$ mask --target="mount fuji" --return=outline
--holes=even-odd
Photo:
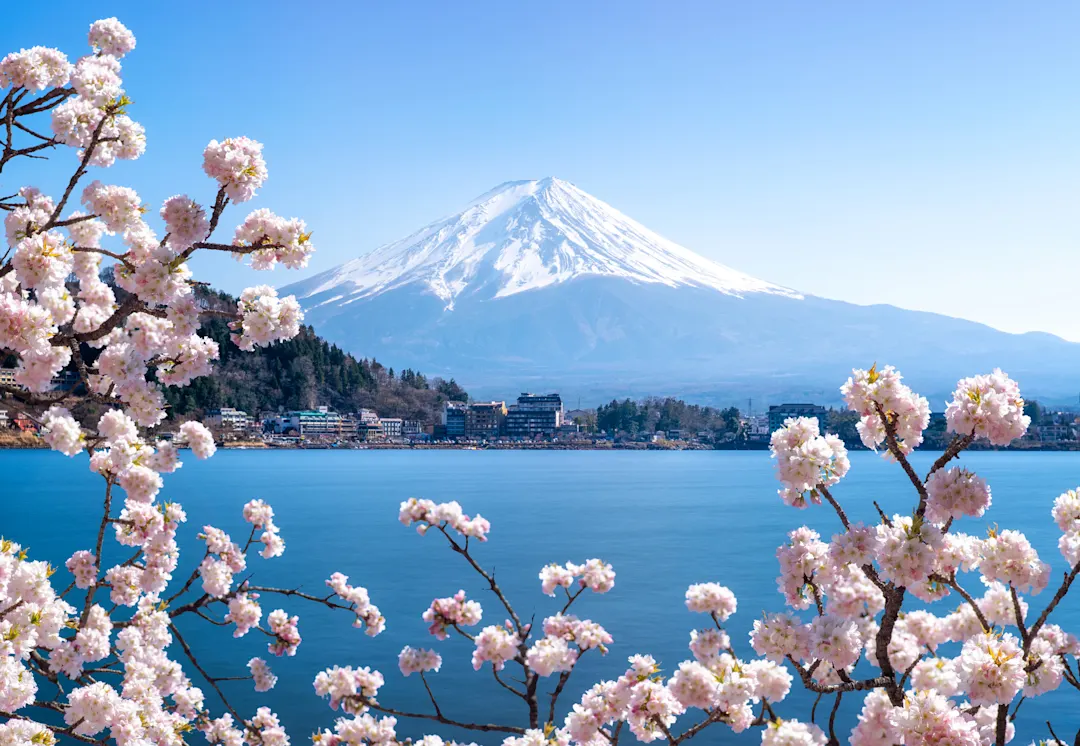
[[[974,322],[884,305],[862,306],[810,296],[748,275],[708,259],[670,241],[566,181],[551,178],[503,183],[456,213],[328,271],[283,288],[282,293],[296,295],[317,332],[355,354],[434,375],[453,376],[473,393],[508,397],[518,390],[557,388],[572,396],[674,395],[726,404],[752,396],[763,402],[795,397],[828,403],[838,399],[837,388],[853,366],[866,367],[876,361],[896,364],[937,409],[958,378],[1002,366],[1026,388],[1048,400],[1070,398],[1077,389],[1080,346],[1044,333],[1008,334]]]

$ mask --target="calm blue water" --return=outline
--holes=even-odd
[[[484,604],[484,623],[499,623],[504,616],[462,559],[451,554],[435,535],[422,538],[396,521],[399,502],[410,496],[459,501],[469,513],[481,513],[494,524],[489,542],[475,552],[481,564],[491,569],[523,618],[534,614],[538,622],[562,605],[540,593],[537,571],[546,563],[601,557],[615,566],[616,588],[604,596],[583,595],[576,612],[602,622],[616,639],[608,656],[586,655],[561,701],[566,707],[599,678],[619,675],[632,652],[651,652],[668,672],[688,656],[689,631],[705,621],[684,608],[683,593],[691,582],[718,581],[734,589],[740,612],[728,623],[738,652],[750,656],[746,633],[762,610],[781,610],[774,551],[789,530],[805,522],[829,537],[840,528],[826,507],[797,512],[780,504],[768,454],[725,452],[230,451],[203,463],[190,458],[180,472],[167,476],[164,497],[183,503],[189,518],[181,550],[198,547],[193,535],[208,522],[240,539],[247,534],[239,509],[255,496],[272,503],[288,547],[278,560],[249,559],[254,583],[324,592],[323,580],[336,569],[367,588],[388,619],[387,631],[374,639],[351,627],[345,615],[282,600],[281,607],[300,614],[303,642],[295,659],[267,657],[263,636],[252,634],[238,641],[206,625],[183,625],[189,639],[202,643],[204,666],[215,676],[246,674],[244,663],[255,654],[267,658],[281,679],[273,693],[256,696],[249,682],[224,682],[242,713],[263,702],[276,709],[297,744],[336,717],[310,688],[314,673],[333,663],[374,666],[388,678],[379,700],[390,706],[425,711],[430,707],[418,677],[401,678],[395,659],[402,645],[437,647],[445,659],[442,671],[429,678],[445,714],[453,718],[524,724],[523,703],[496,686],[489,671],[472,672],[467,640],[433,641],[420,617],[432,598],[464,589]],[[100,480],[88,472],[85,461],[37,451],[0,451],[0,533],[31,547],[32,555],[60,565],[76,549],[90,548],[100,512]],[[1055,548],[1058,534],[1048,512],[1054,496],[1080,483],[1080,455],[1057,453],[980,453],[967,455],[964,463],[991,481],[994,499],[989,521],[1024,530],[1059,577],[1064,564]],[[870,453],[857,453],[849,476],[835,492],[853,519],[873,523],[875,498],[889,513],[910,511],[912,494],[900,470]],[[1066,685],[1062,691],[1023,704],[1017,723],[1020,743],[1047,736],[1042,722],[1051,717],[1062,738],[1080,728],[1080,712]],[[1080,601],[1074,594],[1051,618],[1072,630],[1080,630]],[[779,714],[806,719],[811,700],[796,686]],[[697,737],[700,743],[758,742],[759,734],[737,739],[720,725]],[[844,738],[858,713],[854,696],[840,710]],[[982,534],[987,521],[965,521],[958,529]],[[921,454],[913,459],[923,472],[935,454]],[[421,727],[399,722],[400,734],[420,734]],[[468,739],[490,744],[500,739],[478,733]],[[1052,594],[1032,599],[1036,614]],[[187,553],[186,576],[198,548]]]

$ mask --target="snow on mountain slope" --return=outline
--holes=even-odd
[[[707,259],[664,238],[568,182],[550,177],[540,180],[506,182],[478,198],[461,212],[431,224],[411,235],[286,289],[302,299],[321,296],[308,308],[323,305],[344,305],[408,285],[420,285],[440,299],[449,310],[464,293],[479,299],[500,298],[561,283],[584,276],[617,277],[637,283],[710,288],[735,297],[757,292],[801,299],[797,292],[757,279]]]

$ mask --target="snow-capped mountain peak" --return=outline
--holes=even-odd
[[[556,178],[507,182],[478,197],[462,211],[432,223],[413,234],[290,287],[288,291],[313,300],[315,305],[344,305],[400,287],[417,284],[441,299],[449,310],[465,294],[480,300],[505,297],[588,276],[615,277],[638,283],[711,288],[728,295],[764,293],[800,298],[794,291],[759,280],[701,256],[662,237],[570,183]]]
[[[585,396],[594,403],[614,397],[669,395],[726,405],[739,400],[836,402],[836,384],[856,365],[884,358],[904,371],[906,381],[941,402],[959,377],[1001,365],[1026,389],[1052,398],[1075,389],[1071,372],[1080,367],[1080,346],[1046,335],[1009,335],[972,322],[884,305],[859,306],[796,293],[717,264],[665,239],[568,182],[551,178],[503,183],[453,214],[403,239],[282,290],[299,297],[307,319],[322,336],[355,355],[457,381],[477,397],[500,398],[525,389]]]

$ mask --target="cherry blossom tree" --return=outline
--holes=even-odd
[[[248,259],[256,270],[304,267],[313,248],[305,224],[259,208],[245,217],[228,243],[213,240],[227,206],[251,200],[268,175],[259,143],[240,136],[207,145],[202,168],[216,184],[209,210],[185,194],[163,200],[163,238],[146,221],[143,199],[128,187],[87,180],[89,172],[143,154],[144,130],[129,117],[119,61],[136,47],[134,36],[117,19],[106,19],[90,26],[90,53],[72,64],[61,51],[37,46],[0,60],[3,166],[74,147],[76,166],[58,198],[27,185],[1,200],[8,248],[0,262],[0,347],[18,357],[17,384],[2,390],[40,423],[48,446],[70,457],[85,457],[104,485],[100,523],[59,570],[11,540],[0,542],[0,746],[50,746],[59,739],[94,744],[181,746],[195,729],[212,745],[286,746],[291,742],[270,706],[243,713],[229,701],[223,680],[247,680],[257,693],[272,691],[278,679],[264,657],[253,656],[242,671],[213,676],[177,626],[180,619],[230,628],[234,638],[260,637],[272,656],[295,656],[302,642],[298,607],[328,608],[375,638],[387,623],[365,588],[334,572],[319,595],[252,582],[248,563],[280,557],[286,544],[268,503],[252,499],[236,512],[247,537],[237,543],[224,529],[206,524],[198,534],[205,550],[182,567],[176,538],[188,516],[178,503],[161,499],[165,476],[179,468],[183,448],[201,459],[214,455],[214,439],[199,423],[184,423],[173,441],[154,436],[166,416],[162,386],[183,386],[209,373],[219,349],[198,331],[209,310],[198,302],[187,261],[196,251],[224,251]],[[582,656],[606,655],[616,643],[601,624],[572,613],[581,594],[613,592],[616,575],[611,565],[595,557],[539,568],[540,593],[560,598],[561,610],[538,624],[513,604],[480,560],[491,525],[456,504],[411,499],[401,504],[399,522],[440,539],[489,589],[497,617],[486,625],[481,603],[461,591],[433,600],[423,616],[435,641],[430,648],[406,646],[398,656],[401,676],[417,676],[421,705],[392,705],[378,699],[385,675],[371,668],[331,665],[315,677],[313,695],[329,699],[327,726],[312,738],[320,746],[392,746],[401,720],[491,734],[506,746],[616,746],[621,738],[678,745],[706,731],[759,729],[764,746],[839,744],[1005,744],[1016,736],[1013,720],[1022,703],[1065,685],[1080,689],[1075,663],[1080,641],[1050,620],[1080,572],[1080,493],[1058,496],[1051,510],[1066,567],[1049,601],[1035,614],[1031,598],[1052,587],[1052,571],[1021,533],[1005,528],[980,538],[952,531],[955,518],[983,516],[991,504],[990,486],[978,474],[950,464],[978,438],[1002,446],[1023,435],[1029,425],[1017,385],[1000,371],[960,381],[945,414],[954,439],[924,477],[908,461],[929,423],[929,405],[890,367],[854,371],[840,393],[861,419],[858,432],[911,482],[913,500],[910,514],[881,515],[877,525],[852,524],[834,492],[851,467],[843,443],[812,418],[789,419],[771,438],[782,503],[802,510],[827,503],[839,522],[830,541],[802,525],[777,552],[780,591],[787,608],[756,621],[748,640],[734,641],[725,626],[739,606],[733,592],[714,581],[687,588],[686,608],[706,619],[690,636],[687,658],[666,677],[649,654],[633,654],[623,675],[594,684],[577,703],[559,702]],[[443,665],[439,647],[454,637],[472,648],[472,666],[522,705],[518,722],[496,723],[460,719],[440,706],[433,681]],[[245,290],[231,316],[234,343],[247,350],[295,335],[302,317],[296,302],[262,286]],[[827,722],[782,712],[795,682],[832,705]],[[862,711],[851,733],[836,733],[836,715],[842,699],[859,697]],[[80,386],[56,393],[49,381],[62,369],[75,370]],[[107,541],[131,554],[117,565],[103,561]],[[954,594],[961,604],[939,614],[933,605]],[[115,285],[100,278],[104,259],[115,267]],[[978,596],[966,589],[975,573],[987,588]],[[99,408],[91,421],[77,415],[87,402]],[[427,746],[445,743],[435,732],[421,740]],[[68,209],[77,193],[84,211]]]

